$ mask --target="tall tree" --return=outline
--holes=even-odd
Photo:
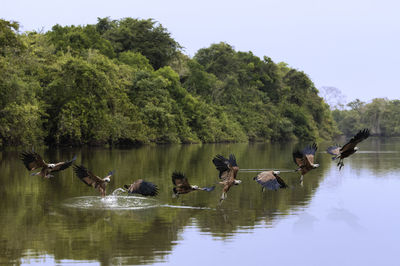
[[[114,49],[117,54],[122,52],[131,51],[138,52],[148,58],[152,66],[156,69],[158,69],[168,64],[169,61],[174,57],[181,47],[170,35],[170,33],[160,24],[151,19],[142,20],[131,18],[125,18],[118,21],[114,20],[112,21],[108,18],[98,18],[98,23],[96,26],[100,33],[113,44]]]

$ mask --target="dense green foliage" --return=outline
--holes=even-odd
[[[347,104],[348,110],[333,110],[333,116],[337,123],[340,130],[347,135],[352,135],[362,128],[369,128],[372,134],[384,136],[400,136],[400,100],[392,100],[377,98],[372,100],[372,102],[367,104],[357,99],[354,101]]]
[[[97,25],[73,26],[56,25],[46,33],[30,32],[18,33],[19,23],[0,20],[0,145],[14,145],[45,142],[49,144],[73,145],[94,144],[178,143],[290,140],[294,139],[313,140],[332,137],[337,130],[329,108],[317,94],[317,90],[307,75],[282,63],[276,64],[269,57],[260,58],[249,52],[237,52],[227,43],[219,43],[200,50],[192,59],[181,53],[180,46],[163,26],[150,19],[144,20],[125,18],[117,21],[99,17]]]

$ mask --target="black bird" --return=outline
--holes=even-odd
[[[293,152],[293,159],[295,163],[300,167],[295,170],[296,171],[300,171],[301,175],[300,181],[303,182],[303,176],[310,171],[315,168],[319,167],[319,164],[315,164],[314,161],[315,153],[317,150],[317,146],[314,142],[312,145],[307,146],[301,151],[297,150]]]
[[[239,168],[237,164],[235,156],[233,154],[229,154],[229,159],[227,159],[220,155],[216,155],[213,159],[212,161],[216,168],[219,172],[219,177],[221,181],[218,183],[223,185],[223,192],[220,199],[220,204],[222,204],[223,200],[225,200],[227,196],[227,193],[232,186],[234,185],[238,185],[242,182],[241,181],[236,179],[237,173],[239,170]]]
[[[127,192],[131,194],[140,194],[144,196],[156,196],[158,193],[158,186],[150,182],[144,181],[143,179],[139,179],[130,185],[124,185],[124,189],[125,187],[128,191]]]
[[[359,131],[356,135],[351,138],[349,142],[344,145],[343,147],[337,146],[332,146],[328,147],[327,152],[332,155],[333,155],[332,160],[340,159],[337,165],[339,168],[339,170],[344,166],[343,159],[355,153],[358,149],[357,144],[366,139],[370,136],[370,134],[369,129],[364,129]]]
[[[85,167],[82,165],[78,166],[74,164],[74,170],[78,178],[87,185],[93,187],[99,191],[102,197],[106,197],[106,185],[111,181],[110,178],[114,173],[114,171],[110,171],[105,178],[99,178],[101,177],[95,175]]]
[[[288,186],[284,181],[279,175],[281,171],[265,171],[260,173],[255,177],[253,179],[262,186],[262,191],[264,192],[266,188],[270,190],[275,190],[275,191],[281,188],[287,188]]]
[[[66,169],[72,165],[72,164],[76,159],[76,154],[71,160],[63,162],[53,163],[46,163],[39,154],[33,151],[31,152],[21,152],[20,157],[27,169],[30,171],[41,168],[41,172],[32,173],[31,176],[34,176],[39,175],[45,178],[49,178],[54,176],[49,173],[60,171]]]
[[[173,172],[172,175],[172,181],[175,187],[173,188],[174,196],[178,197],[180,193],[181,194],[185,194],[193,191],[200,190],[209,192],[214,190],[215,186],[211,187],[207,187],[201,188],[196,185],[193,185],[193,186],[189,184],[188,180],[183,173],[177,172]]]

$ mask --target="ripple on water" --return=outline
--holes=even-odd
[[[64,206],[72,208],[87,209],[98,209],[121,210],[137,210],[158,207],[159,205],[158,201],[154,199],[134,196],[119,196],[111,195],[103,198],[98,196],[86,196],[71,198],[64,201],[63,204]]]

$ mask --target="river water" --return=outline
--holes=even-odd
[[[18,157],[21,150],[0,151],[0,264],[54,264],[110,265],[117,264],[140,265],[325,265],[400,265],[399,241],[400,231],[400,138],[382,139],[372,137],[358,145],[360,150],[345,161],[345,165],[340,172],[325,150],[329,143],[321,143],[315,159],[321,166],[305,175],[303,185],[299,182],[299,173],[284,172],[295,168],[291,154],[296,145],[291,143],[271,144],[256,143],[244,144],[166,145],[124,149],[84,148],[43,149],[36,150],[48,161],[67,160],[77,155],[76,163],[85,165],[97,175],[104,176],[111,170],[116,170],[107,188],[108,197],[101,199],[97,191],[81,182],[69,168],[48,179],[30,175]],[[229,191],[227,199],[219,207],[218,203],[222,188],[218,185],[213,192],[196,191],[176,198],[172,197],[171,173],[176,170],[184,172],[192,185],[209,186],[217,182],[218,174],[211,160],[218,153],[226,156],[234,152],[240,169],[256,169],[273,168],[282,170],[281,176],[290,187],[283,190],[261,192],[261,186],[252,179],[257,172],[239,171],[238,178],[243,182]],[[127,195],[119,188],[140,178],[155,183],[159,188],[159,195],[154,198]]]

